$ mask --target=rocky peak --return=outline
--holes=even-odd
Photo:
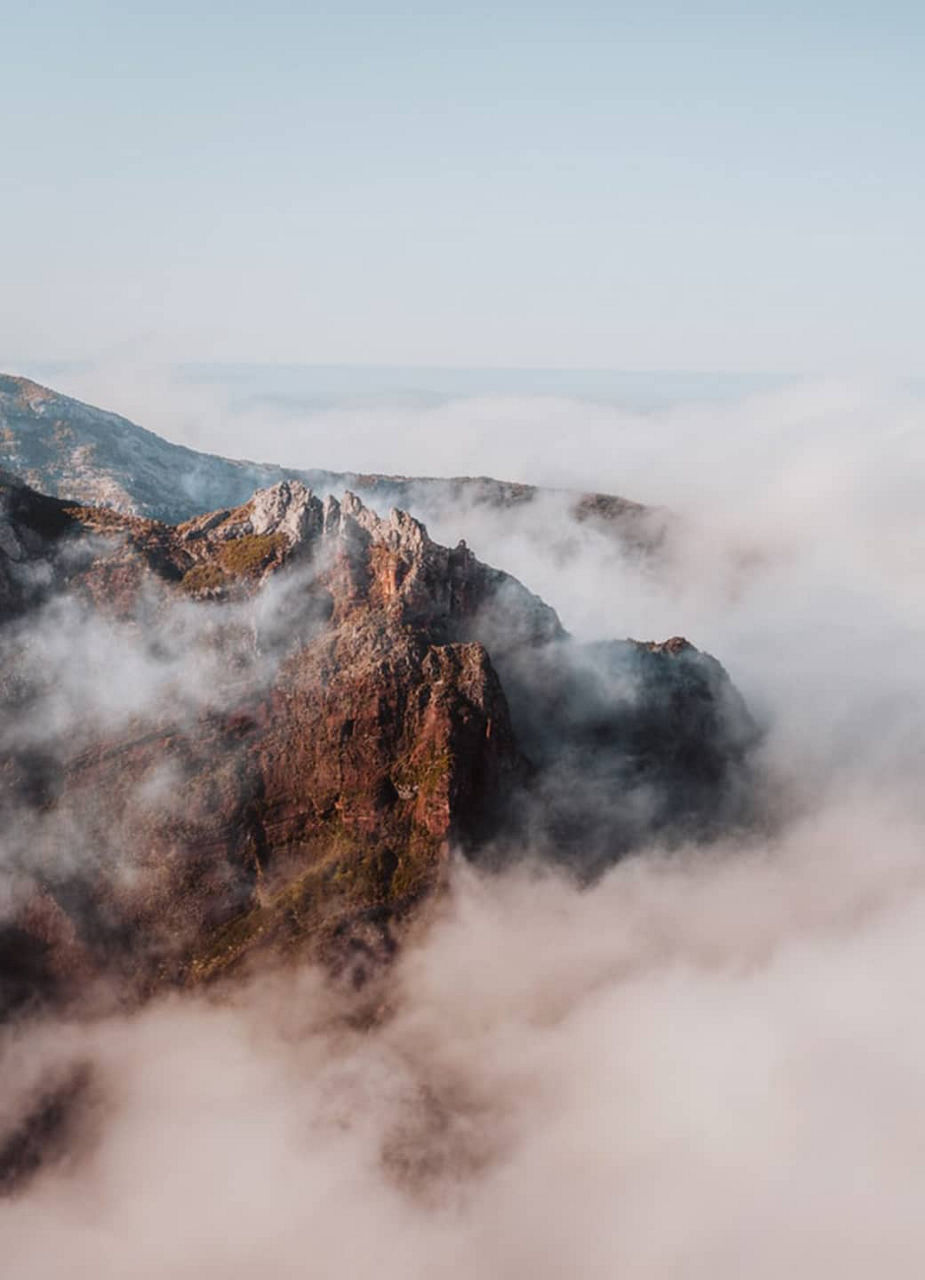
[[[423,523],[405,512],[392,508],[386,518],[382,518],[373,510],[365,505],[361,498],[348,489],[340,501],[332,494],[325,498],[323,525],[325,535],[355,540],[358,533],[367,535],[370,543],[381,545],[409,560],[422,559],[434,546]]]
[[[348,490],[341,499],[329,494],[323,500],[299,482],[285,481],[260,491],[240,507],[199,517],[177,529],[185,554],[192,559],[183,576],[189,591],[215,597],[252,588],[285,565],[310,564],[316,582],[331,591],[334,611],[339,617],[358,606],[379,608],[410,622],[442,626],[447,637],[483,640],[499,650],[510,644],[542,642],[565,635],[555,611],[507,574],[482,564],[462,542],[450,549],[432,541],[422,521],[394,507],[383,518]]]
[[[422,556],[433,545],[423,524],[406,513],[393,508],[385,520],[348,489],[340,500],[331,493],[321,498],[299,480],[284,480],[256,492],[247,502],[231,510],[221,510],[195,518],[181,526],[184,538],[195,539],[208,535],[225,540],[239,537],[283,534],[290,548],[316,538],[380,544],[411,559]]]
[[[109,739],[92,727],[53,743],[47,753],[0,760],[0,818],[10,830],[48,823],[78,834],[95,859],[77,887],[41,877],[35,888],[68,912],[73,901],[83,904],[73,928],[104,968],[112,946],[145,983],[153,980],[148,951],[158,956],[159,973],[188,980],[220,973],[254,950],[306,946],[341,955],[362,937],[383,939],[441,882],[451,845],[480,857],[529,848],[590,875],[645,839],[676,831],[686,838],[735,816],[752,722],[719,664],[678,638],[659,644],[576,645],[552,609],[509,575],[481,563],[463,544],[450,549],[433,542],[422,522],[397,509],[381,518],[352,493],[322,499],[299,481],[283,480],[245,501],[175,527],[44,497],[12,482],[0,483],[0,589],[24,569],[41,565],[47,592],[79,597],[81,608],[146,652],[177,651],[170,630],[179,617],[190,639],[188,683],[200,687],[203,645],[229,674],[198,713],[158,702]],[[31,698],[41,719],[42,683],[30,694],[16,648],[41,600],[21,596],[0,686],[11,716]],[[147,780],[167,767],[178,786],[152,809]],[[107,859],[118,869],[128,838],[139,862],[134,878],[108,874]],[[276,576],[280,591],[263,589]]]

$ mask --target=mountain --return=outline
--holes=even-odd
[[[399,509],[382,519],[353,495],[320,498],[298,481],[281,481],[244,502],[174,525],[43,495],[5,474],[0,484],[0,806],[7,843],[0,999],[7,1014],[107,987],[133,1000],[158,987],[208,981],[258,959],[312,953],[355,983],[387,956],[406,924],[439,889],[454,851],[492,866],[523,856],[557,861],[585,880],[640,843],[698,838],[748,818],[751,718],[720,664],[685,642],[578,644],[564,631],[554,611],[508,575],[481,563],[463,544],[451,549],[433,543],[422,524]]]
[[[472,508],[522,509],[555,492],[566,523],[588,523],[609,533],[632,550],[647,550],[660,541],[662,515],[615,495],[559,492],[484,477],[440,479],[290,469],[263,463],[236,461],[175,445],[113,413],[103,411],[19,377],[0,375],[0,464],[43,493],[174,523],[220,507],[243,504],[256,489],[296,478],[318,494],[353,492],[375,508],[396,506],[426,521],[451,511],[464,513]]]

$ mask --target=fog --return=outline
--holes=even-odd
[[[671,511],[665,545],[656,559],[625,551],[597,529],[563,523],[559,497],[543,498],[513,519],[476,508],[431,521],[430,531],[521,577],[579,637],[684,635],[722,660],[766,730],[759,764],[774,814],[762,833],[682,850],[645,849],[586,890],[536,865],[488,876],[457,859],[449,890],[378,984],[358,994],[337,991],[312,969],[250,980],[231,997],[173,996],[132,1015],[8,1027],[4,1116],[48,1074],[79,1061],[95,1064],[93,1094],[63,1156],[0,1206],[0,1243],[10,1276],[177,1277],[641,1277],[859,1277],[921,1274],[925,1248],[919,1189],[924,1177],[925,814],[920,783],[925,752],[923,405],[906,391],[808,384],[727,404],[675,406],[644,413],[553,398],[462,400],[424,408],[339,409],[276,420],[266,441],[288,451],[270,459],[298,466],[359,466],[386,471],[487,474],[621,494]],[[79,683],[82,709],[98,684]]]

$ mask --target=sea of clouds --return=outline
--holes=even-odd
[[[543,596],[578,637],[684,635],[722,660],[766,731],[759,762],[773,814],[761,833],[667,854],[655,848],[620,864],[589,890],[535,867],[482,876],[460,860],[447,898],[376,989],[347,997],[310,969],[241,986],[232,998],[168,997],[135,1014],[9,1028],[4,1034],[7,1109],[50,1073],[80,1061],[94,1064],[93,1099],[66,1155],[0,1206],[0,1251],[16,1280],[205,1277],[618,1277],[622,1279],[918,1276],[925,1265],[925,1017],[925,582],[925,405],[906,390],[805,383],[734,401],[640,410],[552,397],[463,398],[424,406],[335,406],[272,417],[266,407],[231,415],[222,438],[220,407],[197,409],[185,442],[287,464],[425,474],[490,474],[549,485],[618,493],[669,512],[662,552],[654,559],[621,548],[601,529],[566,524],[561,496],[544,497],[514,517],[473,507],[430,520],[432,536],[468,545]],[[167,394],[143,425],[184,435]]]

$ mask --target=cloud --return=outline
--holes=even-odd
[[[69,1029],[29,1051],[93,1059],[104,1100],[104,1123],[85,1149],[0,1208],[0,1229],[18,1277],[53,1277],[62,1259],[97,1276],[278,1276],[539,1275],[740,1275],[868,1275],[874,1261],[912,1271],[925,1250],[915,1196],[924,1157],[915,1119],[925,1044],[916,1027],[925,919],[919,832],[860,806],[803,820],[779,843],[675,859],[633,859],[585,894],[548,875],[483,878],[462,867],[443,917],[401,960],[390,991],[391,1014],[365,1031],[342,1021],[316,974],[306,972],[241,991],[231,1006],[173,999],[134,1017]]]
[[[11,1275],[32,1280],[67,1274],[120,1277],[457,1276],[774,1278],[919,1274],[925,1258],[919,1189],[925,1170],[920,1101],[925,1035],[919,1025],[925,957],[922,767],[925,762],[925,608],[921,577],[922,405],[912,397],[824,385],[728,405],[632,416],[577,403],[459,403],[410,417],[385,408],[360,415],[344,436],[358,448],[376,429],[383,458],[422,447],[420,470],[456,471],[467,420],[473,469],[538,480],[564,460],[561,479],[672,507],[676,517],[661,561],[641,563],[589,525],[569,527],[563,549],[558,498],[545,499],[511,521],[479,508],[445,514],[431,529],[524,578],[582,636],[687,634],[722,660],[768,729],[762,759],[768,820],[760,830],[669,854],[655,847],[620,864],[588,890],[533,864],[490,876],[457,861],[450,891],[381,984],[358,994],[339,991],[311,969],[254,980],[223,1000],[174,996],[135,1014],[8,1028],[4,1117],[72,1062],[92,1063],[96,1093],[67,1156],[0,1205],[0,1234]],[[514,442],[541,461],[517,466]],[[285,462],[339,466],[316,456]]]

